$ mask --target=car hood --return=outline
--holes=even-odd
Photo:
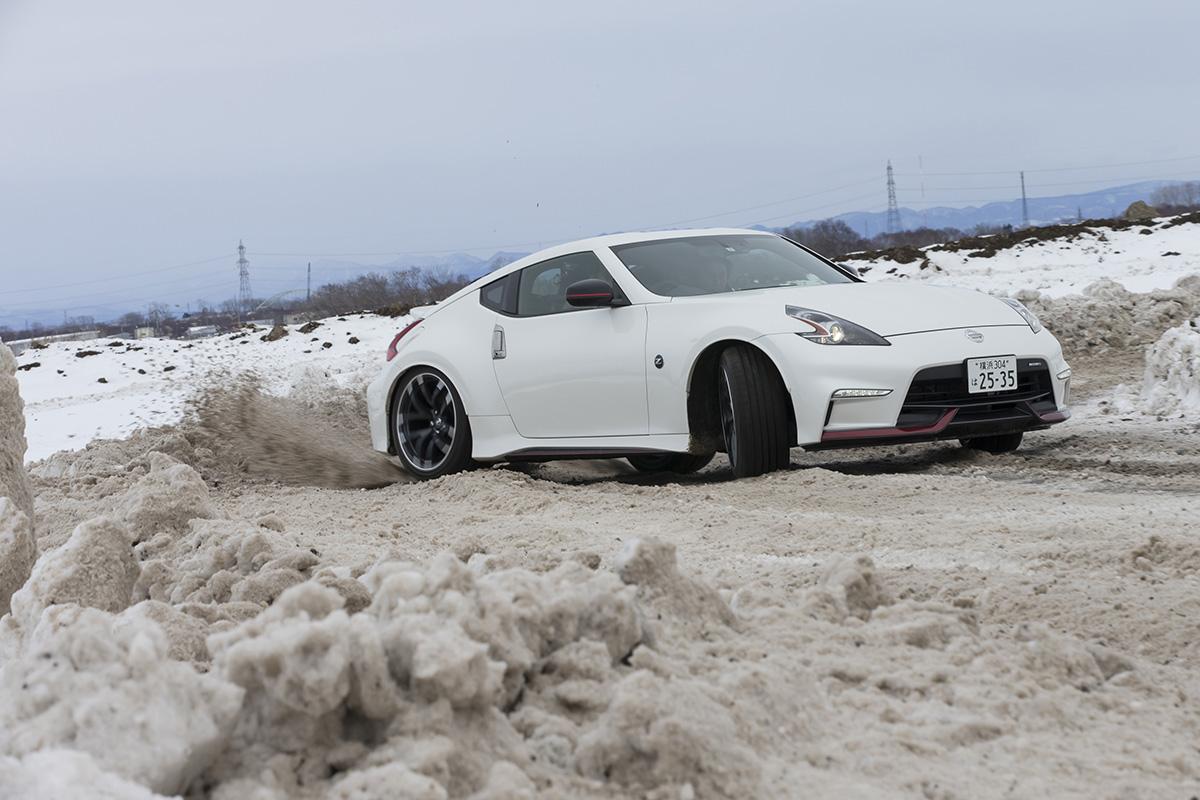
[[[785,305],[795,305],[824,312],[861,325],[885,337],[931,330],[1025,324],[1017,312],[999,299],[975,290],[893,282],[841,284],[809,287],[780,287],[714,295],[675,298],[672,302],[681,303],[705,302],[746,304],[763,307],[763,313],[783,315]]]

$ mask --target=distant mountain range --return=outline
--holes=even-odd
[[[1109,218],[1121,215],[1131,203],[1137,200],[1147,200],[1154,190],[1175,181],[1146,181],[1079,194],[1028,198],[1029,221],[1033,226],[1074,219],[1081,214],[1084,219]],[[952,227],[969,232],[978,225],[1023,225],[1021,199],[993,202],[979,206],[959,207],[935,207],[919,211],[902,206],[899,210],[902,227],[908,229],[921,227],[940,228]],[[866,238],[886,231],[886,211],[874,212],[849,212],[832,217],[844,222]],[[805,220],[786,227],[807,227],[821,220]]]

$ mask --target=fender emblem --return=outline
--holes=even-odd
[[[659,354],[654,357],[654,366],[659,369],[663,368],[664,362],[663,355]]]
[[[965,330],[965,336],[971,341],[975,343],[980,343],[984,341],[984,335],[979,331],[972,329]]]

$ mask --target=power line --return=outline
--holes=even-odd
[[[745,224],[752,225],[765,224],[765,223],[788,218],[794,219],[802,215],[825,209],[845,203],[849,203],[868,198],[878,197],[878,191],[873,191],[868,193],[854,197],[843,199],[822,205],[799,210],[792,211],[772,217],[751,221]]]
[[[1113,177],[1094,179],[1084,179],[1073,181],[1042,183],[1030,183],[1029,188],[1049,188],[1069,186],[1076,186],[1084,184],[1111,184],[1115,181],[1139,182],[1153,180],[1191,180],[1187,178],[1181,178],[1176,174],[1166,175],[1145,176],[1137,177]],[[984,186],[941,186],[925,187],[939,191],[963,191],[1016,189],[1019,184],[1015,180],[1013,184],[990,185]],[[899,190],[903,193],[907,190]]]
[[[140,276],[212,263],[229,258],[231,256],[227,253],[222,255],[197,261],[157,268],[105,278],[88,280],[48,286],[42,286],[30,289],[14,289],[0,291],[0,294],[11,294],[67,288],[102,283],[109,283],[124,278]]]
[[[1200,154],[1173,158],[1101,164],[1086,166],[1079,166],[1033,169],[1023,170],[1028,173],[1036,173],[1080,171],[1118,167],[1147,165],[1148,164],[1172,163],[1200,159]],[[924,172],[924,176],[961,176],[984,175],[1013,175],[1021,170],[1011,169],[1010,170],[946,172]],[[901,177],[910,177],[907,173]]]

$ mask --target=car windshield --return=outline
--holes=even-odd
[[[854,282],[851,278],[805,249],[781,237],[771,235],[733,234],[666,239],[613,246],[612,250],[641,284],[652,293],[667,296],[692,296],[786,286],[813,286]]]

